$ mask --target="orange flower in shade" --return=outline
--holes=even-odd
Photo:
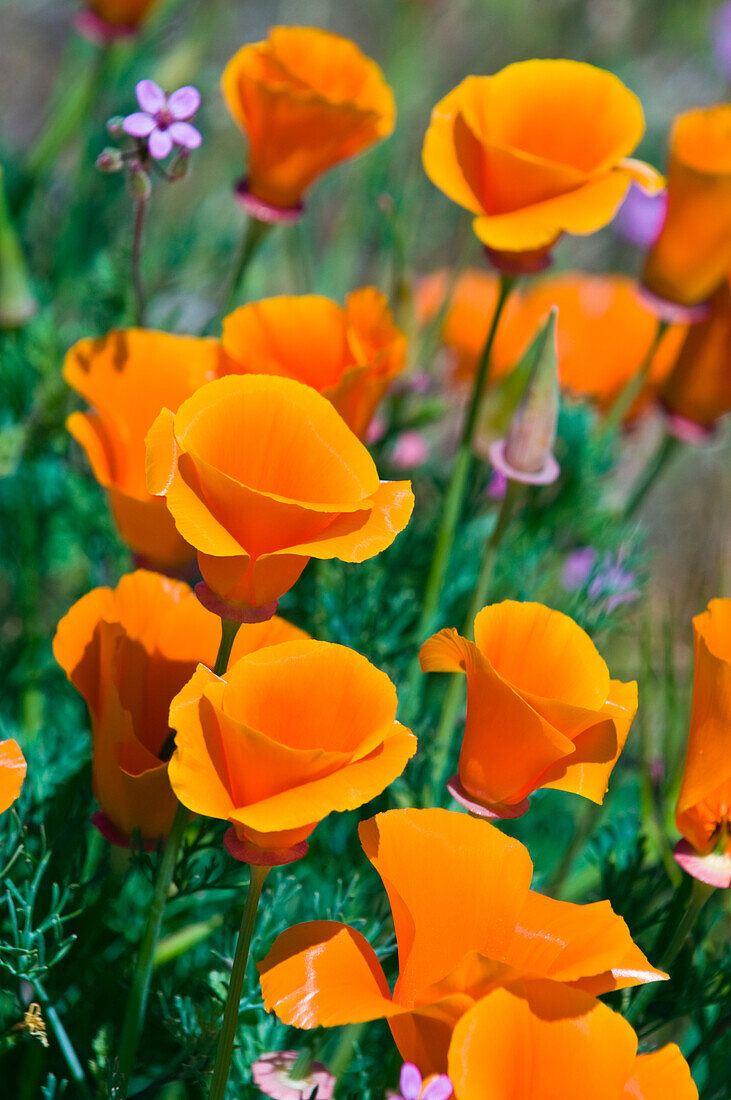
[[[577,793],[601,804],[612,769],[622,750],[637,707],[637,684],[611,680],[608,668],[587,634],[570,617],[539,604],[506,601],[481,609],[474,622],[475,643],[463,638],[452,628],[442,630],[423,644],[420,654],[422,671],[465,672],[467,676],[467,715],[458,772],[449,785],[450,792],[473,812],[494,817],[518,817],[528,809],[527,795],[541,786]]]
[[[494,991],[477,1003],[457,1022],[449,1051],[449,1075],[459,1100],[568,1100],[697,1100],[698,1093],[685,1060],[676,1044],[670,1044],[653,1054],[637,1055],[638,1039],[633,1029],[622,1017],[594,998],[578,990],[548,982],[530,982]]]
[[[294,584],[310,557],[360,562],[386,549],[408,522],[414,503],[409,482],[381,482],[368,451],[342,420],[331,404],[311,387],[287,378],[261,375],[227,377],[210,383],[181,405],[176,415],[164,408],[148,435],[148,484],[152,492],[164,495],[180,534],[196,548],[210,606],[229,616],[270,617],[279,597]]]
[[[222,89],[230,113],[249,138],[248,178],[238,188],[239,197],[251,214],[265,221],[290,220],[301,212],[303,196],[312,183],[328,169],[390,135],[395,124],[394,97],[378,65],[364,55],[352,41],[313,27],[274,27],[264,41],[243,46],[229,62],[223,74]]]
[[[92,406],[92,411],[72,413],[67,422],[68,430],[84,448],[97,480],[107,491],[119,534],[132,549],[159,567],[175,567],[190,559],[195,553],[177,532],[164,502],[147,492],[145,468],[145,436],[162,407],[174,409],[206,381],[216,377],[221,351],[216,341],[136,329],[113,331],[101,339],[82,339],[69,350],[63,368],[65,380]]]
[[[728,888],[731,884],[731,701],[731,599],[712,599],[705,611],[694,618],[695,666],[690,732],[681,787],[676,808],[676,825],[684,837],[676,848],[676,857],[685,870],[707,884]]]
[[[675,121],[671,135],[668,174],[668,208],[662,231],[649,252],[643,276],[644,285],[653,295],[671,304],[664,310],[671,320],[684,312],[672,309],[673,304],[690,308],[688,319],[697,319],[704,311],[694,311],[692,307],[703,305],[725,277],[731,265],[731,103],[683,113]]]
[[[582,234],[593,232],[610,222],[633,178],[652,191],[662,184],[656,173],[643,163],[627,159],[644,133],[644,117],[638,98],[613,74],[584,63],[568,60],[530,60],[510,65],[493,76],[468,77],[434,107],[423,150],[424,169],[431,180],[453,200],[477,215],[472,226],[496,265],[508,271],[539,270],[548,263],[548,252],[563,231]]]
[[[363,438],[378,405],[395,377],[404,369],[406,362],[406,337],[395,325],[385,297],[373,287],[351,292],[343,309],[328,298],[313,295],[276,297],[243,306],[224,319],[222,344],[228,358],[222,373],[267,374],[292,378],[311,386],[328,399],[359,438]]]
[[[76,29],[85,37],[97,43],[105,45],[117,39],[135,34],[158,0],[86,0],[86,4],[78,14],[76,20]]]
[[[202,607],[188,586],[144,570],[122,577],[116,589],[97,588],[80,599],[58,625],[53,644],[54,656],[89,707],[93,737],[93,792],[105,815],[99,824],[107,837],[121,844],[137,829],[147,841],[166,835],[178,805],[168,779],[169,712],[170,702],[194,673],[200,660],[214,664],[221,633],[220,621]],[[231,655],[234,660],[259,647],[306,635],[278,618],[268,623],[240,628]]]
[[[710,313],[706,319],[689,327],[674,368],[662,387],[659,396],[667,417],[667,428],[682,439],[692,442],[700,442],[713,433],[717,421],[731,410],[731,275],[727,277],[710,300]]]
[[[283,932],[259,966],[264,1005],[287,1025],[308,1028],[387,1018],[402,1059],[416,1063],[423,1074],[446,1072],[449,1044],[457,1021],[487,993],[519,979],[526,990],[548,979],[595,994],[667,977],[653,968],[632,941],[627,926],[606,901],[583,906],[554,900],[529,890],[533,867],[526,848],[484,821],[441,809],[407,809],[385,812],[359,825],[361,844],[388,891],[398,944],[399,975],[392,995],[374,950],[357,930],[338,922],[320,921],[297,925]]]
[[[22,751],[15,740],[11,739],[0,742],[0,814],[8,809],[18,797],[26,775],[27,767]]]
[[[225,845],[232,854],[249,862],[278,863],[301,857],[307,849],[306,839],[320,820],[332,812],[357,808],[383,791],[402,771],[417,747],[413,734],[395,720],[397,699],[391,679],[358,653],[337,644],[307,640],[274,645],[231,664],[223,680],[201,664],[170,707],[170,723],[177,732],[176,750],[170,764],[170,782],[180,801],[194,812],[232,822]]]

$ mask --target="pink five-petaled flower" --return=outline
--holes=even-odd
[[[121,124],[125,133],[135,138],[146,139],[149,153],[156,161],[164,158],[172,151],[174,144],[190,150],[198,148],[202,139],[198,130],[187,121],[195,114],[200,105],[200,94],[194,86],[186,86],[178,89],[169,96],[151,79],[143,79],[136,84],[136,96],[141,110],[128,115]]]
[[[259,1091],[276,1100],[307,1100],[317,1090],[317,1100],[331,1100],[334,1093],[335,1078],[320,1062],[312,1062],[304,1073],[295,1078],[293,1072],[300,1055],[295,1051],[278,1051],[264,1054],[252,1064],[252,1078]]]
[[[390,1100],[446,1100],[453,1096],[453,1087],[449,1077],[444,1074],[439,1074],[428,1077],[424,1082],[418,1068],[414,1063],[406,1062],[401,1069],[399,1085],[400,1093],[391,1092],[387,1094]]]

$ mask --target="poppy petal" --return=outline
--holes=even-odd
[[[626,1099],[633,1098],[637,1100],[677,1100],[698,1100],[698,1090],[692,1078],[688,1064],[676,1044],[668,1044],[654,1052],[640,1055],[636,1058],[633,1076],[626,1083],[623,1095]]]
[[[17,743],[12,739],[0,742],[0,813],[4,812],[18,798],[27,770],[26,761]]]

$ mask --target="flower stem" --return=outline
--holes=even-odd
[[[222,636],[214,668],[214,674],[220,677],[224,675],[227,670],[231,652],[235,638],[241,624],[237,622],[225,619],[221,619]]]
[[[127,1083],[134,1068],[140,1034],[144,1020],[154,961],[165,905],[172,881],[178,852],[189,815],[188,810],[179,803],[168,837],[158,872],[146,926],[141,943],[129,992],[121,1036],[119,1054],[119,1073]]]
[[[632,519],[651,488],[681,445],[678,439],[674,435],[666,434],[633,487],[625,507],[624,520]]]
[[[220,1034],[209,1096],[209,1100],[224,1100],[238,1021],[241,996],[252,936],[262,888],[270,867],[265,865],[251,865],[251,876],[241,926],[239,933]]]
[[[141,198],[136,200],[135,204],[131,261],[131,275],[134,303],[134,322],[136,326],[144,326],[145,322],[146,305],[144,289],[141,272],[142,246],[147,204],[147,198]]]
[[[224,303],[222,312],[226,313],[234,307],[240,294],[249,265],[272,227],[270,224],[254,218],[249,218],[245,229],[236,263],[231,278],[228,291]]]
[[[702,909],[716,888],[694,878],[690,898],[677,924],[665,949],[656,964],[658,969],[668,971],[677,957],[694,927]],[[659,983],[655,982],[644,986],[635,995],[626,1014],[628,1020],[634,1024],[638,1017],[643,1014],[656,994]]]
[[[459,446],[445,500],[441,523],[423,597],[421,614],[416,632],[417,641],[421,641],[432,627],[443,587],[455,534],[463,504],[472,465],[472,444],[482,399],[489,375],[490,359],[501,315],[515,281],[514,277],[502,275],[497,302],[489,330],[478,364]],[[421,699],[421,679],[418,659],[413,667],[407,687],[407,723],[414,716]]]
[[[32,983],[41,1004],[46,1018],[54,1034],[72,1077],[78,1086],[81,1094],[85,1097],[90,1096],[88,1084],[81,1064],[66,1030],[57,1012],[49,1000],[44,988],[38,980]]]
[[[485,604],[499,548],[513,512],[514,505],[521,488],[518,482],[508,481],[505,495],[495,526],[486,546],[482,566],[472,596],[462,632],[465,637],[473,638],[474,619]],[[464,675],[455,672],[450,678],[432,748],[434,787],[437,792],[444,780],[457,716],[464,695]]]

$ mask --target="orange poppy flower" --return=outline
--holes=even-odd
[[[451,377],[459,382],[472,380],[487,337],[498,299],[499,279],[494,273],[479,269],[466,269],[457,277],[443,320],[440,333],[441,343],[455,356]],[[422,323],[427,323],[434,318],[442,307],[448,289],[450,277],[446,269],[432,273],[418,281],[416,295],[416,309]],[[495,379],[507,373],[517,362],[517,358],[511,360],[512,348],[503,349],[504,335],[514,314],[520,310],[520,294],[513,290],[504,308],[493,345],[491,360],[490,378]]]
[[[731,104],[721,104],[710,108],[686,112],[676,119],[671,133],[668,175],[668,208],[663,228],[648,255],[642,282],[653,295],[683,307],[692,307],[705,302],[725,277],[731,265]]]
[[[402,1058],[416,1063],[423,1074],[445,1072],[450,1041],[456,1022],[489,991],[521,978],[527,988],[546,979],[594,994],[664,978],[633,943],[626,925],[606,901],[585,905],[557,901],[529,890],[533,869],[526,847],[485,822],[441,809],[404,809],[381,813],[358,827],[364,851],[381,877],[389,895],[398,945],[399,975],[392,995],[375,951],[358,931],[338,922],[318,921],[297,925],[283,932],[259,967],[265,1007],[286,1024],[308,1029],[386,1018]]]
[[[395,124],[394,96],[379,67],[349,40],[313,27],[274,27],[264,41],[243,46],[228,63],[222,77],[222,91],[230,113],[249,138],[248,177],[238,193],[253,215],[275,221],[277,214],[297,214],[308,187],[328,169],[390,135]]]
[[[18,797],[26,775],[27,769],[26,761],[20,748],[15,740],[10,739],[0,742],[0,814],[8,809]]]
[[[314,388],[331,402],[351,429],[362,439],[379,404],[394,378],[404,369],[406,362],[406,336],[395,326],[385,295],[369,286],[348,295],[344,309],[328,298],[313,295],[276,297],[243,306],[224,319],[222,344],[227,357],[222,373],[269,374],[293,378]]]
[[[638,99],[615,75],[590,65],[570,60],[530,60],[510,65],[493,76],[468,77],[434,107],[423,150],[424,169],[432,181],[452,199],[476,215],[473,225],[477,237],[487,245],[492,258],[506,270],[519,269],[536,270],[546,265],[548,252],[563,231],[584,234],[593,232],[610,222],[633,178],[650,190],[660,187],[660,177],[646,165],[628,158],[644,132],[644,116]]]
[[[63,371],[66,382],[91,404],[93,411],[72,413],[67,422],[68,430],[84,448],[97,481],[107,490],[116,525],[123,540],[135,551],[157,566],[175,567],[190,559],[194,552],[177,531],[163,501],[147,493],[145,469],[145,435],[162,407],[175,409],[203,383],[216,376],[220,354],[218,342],[137,329],[113,331],[99,339],[83,339],[73,346],[66,356]]]
[[[413,734],[395,720],[397,699],[392,681],[361,655],[343,646],[308,640],[279,644],[231,664],[223,680],[201,664],[170,707],[170,723],[177,732],[176,750],[170,764],[170,782],[180,801],[194,812],[232,822],[227,845],[231,853],[252,862],[284,862],[305,854],[306,840],[319,821],[332,812],[356,808],[382,792],[400,774],[417,747]]]
[[[712,433],[716,422],[731,410],[731,276],[727,276],[710,301],[710,313],[706,319],[689,327],[674,368],[660,391],[660,400],[668,415],[670,429],[681,437],[696,441]]]
[[[474,622],[475,643],[463,638],[452,628],[442,630],[423,644],[420,654],[422,671],[466,672],[469,704],[457,776],[450,781],[450,792],[472,811],[498,817],[517,817],[528,809],[527,796],[540,786],[569,791],[601,804],[612,769],[622,750],[637,707],[637,684],[611,680],[608,668],[587,634],[568,616],[537,603],[507,601],[482,608]]]
[[[259,375],[226,377],[208,384],[181,405],[177,413],[164,409],[148,434],[148,484],[151,492],[164,495],[180,534],[196,548],[203,579],[216,599],[238,607],[242,615],[254,607],[263,618],[272,613],[277,599],[294,584],[310,557],[362,561],[385,549],[408,522],[414,504],[409,482],[381,482],[369,453],[329,403],[311,387],[287,378]]]
[[[731,726],[731,598],[710,600],[706,611],[694,617],[695,667],[690,732],[681,787],[676,808],[676,825],[685,838],[675,851],[680,864],[696,877],[710,884],[725,887],[731,886],[731,742],[728,737]]]
[[[637,1036],[628,1022],[601,1002],[580,991],[549,982],[532,982],[494,991],[475,1004],[457,1023],[449,1050],[449,1075],[459,1100],[565,1100],[630,1100],[697,1100],[698,1094],[687,1063],[674,1043],[650,1055],[637,1055]]]
[[[143,20],[157,0],[87,0],[87,7],[102,20],[111,25],[131,27],[135,26]]]
[[[136,829],[149,841],[167,833],[178,805],[169,785],[166,747],[170,734],[168,713],[171,701],[195,672],[199,661],[214,663],[220,639],[220,621],[201,606],[189,586],[146,571],[137,571],[122,578],[116,589],[97,588],[80,599],[59,623],[52,647],[57,660],[88,705],[92,722],[94,795],[105,813],[106,836],[121,843]],[[233,660],[262,646],[304,636],[300,630],[277,618],[268,623],[240,628],[231,654]]]

